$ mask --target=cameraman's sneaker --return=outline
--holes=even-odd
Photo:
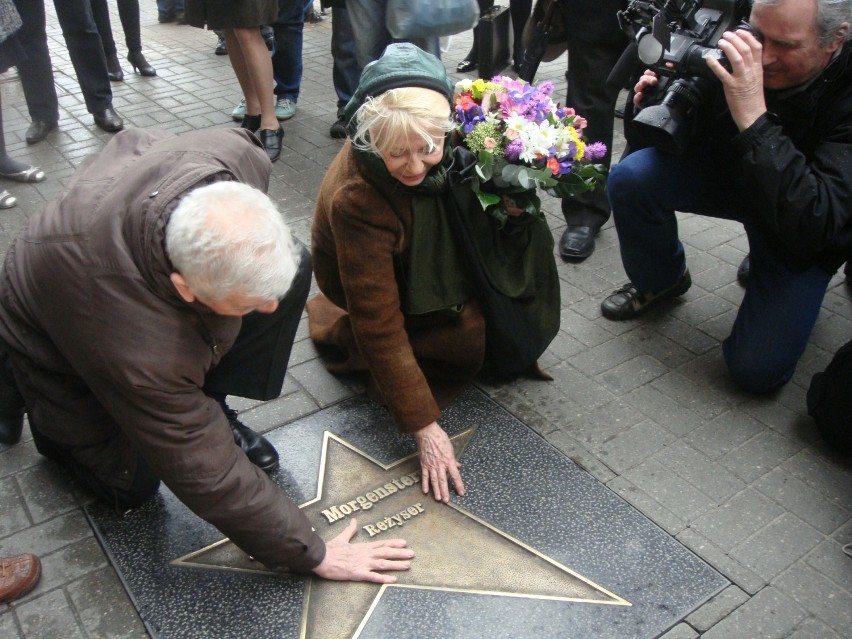
[[[617,290],[602,302],[601,309],[603,316],[611,320],[621,320],[632,319],[647,311],[665,300],[682,295],[690,288],[692,283],[689,271],[685,270],[684,274],[669,288],[656,293],[645,293],[638,291],[634,285],[630,282]]]
[[[246,100],[242,99],[238,105],[233,109],[231,116],[234,121],[241,122],[244,118],[246,114]]]
[[[286,98],[284,99],[278,99],[276,103],[275,112],[276,116],[279,121],[290,119],[296,114],[296,103]]]

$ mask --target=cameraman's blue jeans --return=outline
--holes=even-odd
[[[723,343],[723,354],[733,380],[742,388],[752,393],[768,393],[785,384],[792,376],[815,323],[832,274],[820,267],[796,268],[785,262],[760,229],[749,221],[753,210],[744,187],[732,172],[733,159],[717,157],[695,148],[678,158],[648,147],[630,154],[612,168],[608,181],[608,191],[620,244],[623,265],[631,282],[642,292],[659,292],[673,285],[685,270],[686,264],[683,246],[679,240],[675,210],[735,220],[743,223],[749,239],[751,265],[747,288],[730,335]]]

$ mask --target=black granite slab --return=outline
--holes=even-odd
[[[95,503],[86,512],[152,637],[344,637],[377,638],[472,637],[603,638],[656,637],[729,584],[727,580],[627,503],[482,394],[472,388],[444,412],[441,424],[453,435],[468,493],[446,506],[434,502],[413,485],[359,513],[359,540],[370,539],[364,526],[370,524],[374,533],[405,537],[417,554],[411,573],[401,573],[399,586],[347,584],[271,575],[186,509],[165,487],[153,501],[121,518]],[[336,534],[349,517],[331,523],[323,511],[419,469],[412,440],[395,432],[386,410],[363,398],[355,398],[266,433],[281,454],[281,468],[272,479],[302,507],[324,539]],[[377,532],[376,523],[411,508],[421,511],[387,532]]]

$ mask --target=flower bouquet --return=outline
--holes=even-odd
[[[545,81],[536,86],[504,76],[496,76],[490,80],[463,80],[456,84],[454,94],[454,117],[464,145],[477,156],[476,173],[472,186],[483,209],[497,219],[501,228],[511,216],[529,215],[542,218],[541,203],[536,191],[538,187],[557,198],[568,197],[594,188],[604,177],[605,167],[594,163],[606,154],[606,146],[599,142],[587,144],[581,136],[587,121],[571,109],[558,106],[551,98],[553,87],[551,82]]]

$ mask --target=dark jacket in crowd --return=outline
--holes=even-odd
[[[158,476],[195,514],[210,522],[248,553],[272,569],[310,570],[324,558],[325,546],[299,509],[239,450],[221,406],[202,392],[206,374],[232,345],[242,324],[240,318],[219,316],[199,303],[187,304],[178,294],[168,276],[174,271],[165,252],[165,225],[179,198],[189,190],[209,182],[233,179],[267,191],[270,163],[258,142],[243,129],[195,131],[180,136],[132,129],[117,134],[102,151],[82,164],[64,193],[31,218],[28,226],[9,248],[0,285],[0,338],[7,343],[30,419],[48,439],[75,449],[75,457],[90,456],[100,480],[126,489],[135,472],[137,450]]]

